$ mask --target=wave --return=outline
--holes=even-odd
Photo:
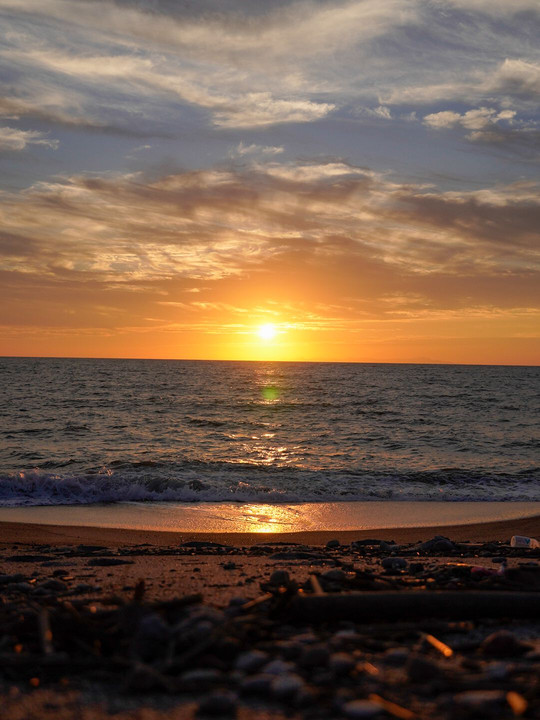
[[[6,507],[134,502],[255,502],[276,503],[389,500],[426,501],[536,501],[540,498],[540,468],[535,468],[512,475],[446,468],[421,472],[401,472],[385,471],[371,472],[309,471],[290,468],[266,468],[228,463],[211,464],[193,463],[193,467],[170,468],[166,464],[143,462],[118,464],[115,469],[103,468],[99,471],[68,474],[49,473],[37,470],[0,475],[0,506]]]

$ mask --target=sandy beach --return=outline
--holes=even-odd
[[[269,533],[184,533],[0,522],[0,622],[4,635],[0,689],[4,718],[104,718],[153,720],[200,717],[275,718],[422,718],[431,719],[535,717],[540,697],[540,630],[536,619],[540,586],[540,551],[509,547],[511,534],[540,537],[540,516],[525,519],[467,525],[333,532]]]
[[[509,540],[512,535],[540,536],[540,515],[504,521],[482,522],[465,525],[439,525],[416,527],[337,531],[309,531],[290,533],[206,533],[158,531],[43,524],[35,523],[0,522],[0,545],[10,543],[65,545],[83,543],[96,543],[113,546],[133,545],[141,543],[149,543],[160,546],[183,542],[190,540],[212,541],[236,545],[251,545],[264,542],[293,542],[312,545],[322,545],[335,538],[344,543],[374,537],[401,543],[414,542],[437,535],[445,535],[456,541],[468,541],[480,542]]]

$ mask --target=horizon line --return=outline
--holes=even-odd
[[[43,359],[66,360],[139,360],[163,362],[210,362],[233,363],[279,363],[300,364],[304,363],[315,364],[352,364],[375,365],[413,365],[493,367],[525,367],[538,368],[540,364],[516,363],[461,362],[441,361],[379,361],[357,360],[294,360],[260,359],[254,360],[198,358],[162,358],[142,357],[78,356],[60,356],[48,355],[38,356],[16,355],[0,355],[0,359],[28,359],[39,360]]]

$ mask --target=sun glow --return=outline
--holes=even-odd
[[[266,341],[270,341],[274,339],[277,333],[276,327],[272,324],[264,324],[257,329],[257,334],[261,339]]]

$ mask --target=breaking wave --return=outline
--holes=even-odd
[[[171,469],[157,463],[145,462],[114,470],[104,468],[99,472],[59,475],[38,470],[0,475],[0,507],[59,505],[83,505],[99,503],[135,502],[268,502],[277,503],[388,500],[431,501],[537,501],[540,494],[540,469],[536,468],[513,475],[475,472],[468,470],[444,469],[421,472],[369,472],[364,473],[308,471],[291,468],[275,469],[220,463],[216,469],[199,462],[196,468]]]

